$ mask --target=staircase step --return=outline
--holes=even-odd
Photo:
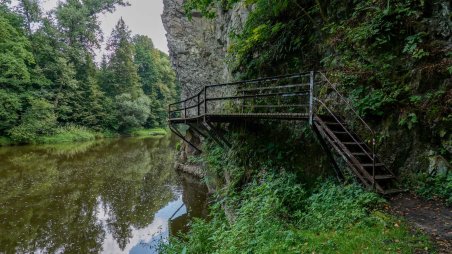
[[[360,164],[364,167],[373,167],[373,164],[371,163],[368,163],[364,164]],[[384,166],[384,163],[375,163],[375,167],[379,167]]]
[[[344,131],[337,131],[333,130],[332,132],[336,134],[348,134],[348,132]]]
[[[381,180],[392,179],[396,178],[392,175],[388,174],[389,175],[375,175],[375,180]]]
[[[354,142],[341,142],[345,145],[359,145],[357,144],[362,145],[366,144],[365,143],[361,142],[358,143]]]
[[[338,122],[325,122],[326,125],[340,125],[340,123]]]
[[[352,153],[352,155],[357,156],[364,156],[371,155],[371,153],[367,154],[362,152],[355,152],[357,153]]]

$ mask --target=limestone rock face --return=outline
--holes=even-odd
[[[186,16],[183,9],[183,4],[184,0],[164,0],[164,11],[162,15],[163,24],[167,32],[167,36],[170,58],[182,88],[182,98],[188,97],[198,92],[201,87],[207,84],[212,84],[230,81],[231,75],[226,63],[226,57],[227,49],[230,43],[228,34],[233,31],[239,31],[241,30],[249,12],[248,8],[240,3],[236,4],[232,10],[226,11],[217,10],[217,17],[214,19],[203,18],[199,13],[193,13],[190,21]]]

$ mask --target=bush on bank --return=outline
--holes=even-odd
[[[241,165],[234,152],[229,153],[209,143],[203,158],[210,175],[206,181],[212,181],[212,175],[224,175],[226,171],[230,177],[229,183],[219,188],[214,202],[211,206],[211,217],[207,219],[198,219],[192,223],[190,232],[170,240],[168,244],[161,246],[162,253],[364,253],[413,253],[418,250],[433,250],[428,238],[421,234],[410,230],[404,222],[383,212],[385,201],[376,194],[365,190],[359,185],[354,183],[342,185],[332,180],[320,179],[314,184],[306,185],[296,174],[288,172],[280,168],[276,170],[270,167],[256,169],[250,176],[245,166]],[[253,165],[252,161],[263,159],[257,155],[246,162]],[[244,183],[237,179],[242,179],[244,174],[248,174],[249,181]],[[246,150],[248,146],[241,146]]]

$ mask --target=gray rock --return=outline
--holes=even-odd
[[[185,15],[183,8],[183,0],[164,0],[164,11],[162,15],[162,21],[167,32],[167,36],[170,58],[177,75],[178,80],[182,88],[181,98],[189,97],[199,91],[204,85],[227,82],[231,80],[231,74],[226,62],[227,49],[231,42],[229,36],[231,32],[239,32],[242,28],[245,22],[249,12],[249,8],[242,3],[238,3],[229,11],[218,10],[216,19],[208,19],[204,18],[198,13],[194,13],[190,21]]]

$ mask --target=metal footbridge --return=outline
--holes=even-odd
[[[395,187],[396,176],[375,153],[376,143],[375,132],[359,115],[348,100],[338,91],[337,86],[328,80],[324,73],[311,71],[306,73],[295,74],[204,86],[199,92],[183,100],[169,105],[168,112],[169,129],[200,153],[202,151],[192,143],[179,131],[178,125],[188,125],[192,131],[205,138],[211,138],[220,145],[226,147],[230,146],[221,129],[221,124],[263,119],[274,120],[304,121],[309,123],[336,169],[338,170],[337,159],[341,157],[355,177],[365,186],[385,195],[401,191]]]

